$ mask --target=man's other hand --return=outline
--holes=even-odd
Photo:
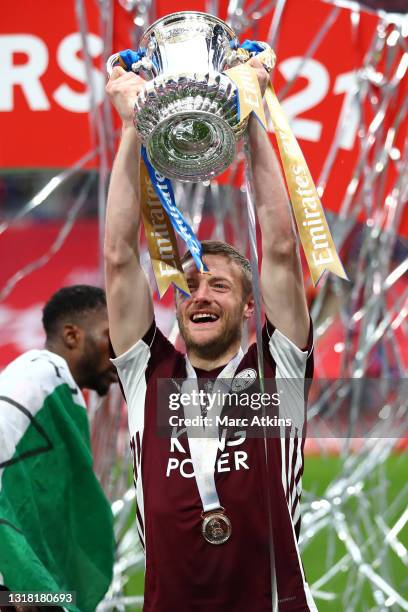
[[[124,127],[133,126],[134,108],[135,101],[138,94],[143,88],[145,84],[145,80],[132,72],[127,72],[119,66],[113,67],[113,69],[106,87],[106,91],[112,103],[116,109],[122,121]]]
[[[255,56],[248,61],[249,65],[255,69],[256,71],[262,95],[263,97],[270,79],[270,75],[265,68],[261,61]]]

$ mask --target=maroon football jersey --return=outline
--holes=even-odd
[[[203,507],[194,475],[186,430],[181,430],[169,437],[159,437],[157,426],[157,387],[159,379],[186,379],[186,357],[176,349],[153,323],[145,337],[113,361],[117,367],[127,403],[137,503],[137,528],[145,552],[146,566],[144,611],[149,612],[266,612],[271,610],[271,575],[270,542],[273,541],[279,612],[317,610],[305,578],[297,543],[300,526],[300,504],[304,441],[305,385],[293,395],[289,393],[286,400],[298,406],[289,406],[291,414],[297,413],[303,423],[291,435],[266,438],[266,450],[264,438],[247,436],[244,431],[226,439],[219,449],[215,469],[215,484],[220,501],[232,523],[232,534],[228,541],[220,545],[212,545],[205,540],[201,532]],[[309,335],[308,346],[302,351],[268,322],[263,328],[263,358],[265,379],[281,380],[286,379],[310,379],[313,373],[312,328]],[[243,356],[233,378],[246,387],[258,378],[257,348],[254,343]],[[220,369],[212,373],[197,371],[198,376],[216,377]],[[289,414],[284,402],[279,408],[279,414]],[[272,522],[272,539],[269,527]]]

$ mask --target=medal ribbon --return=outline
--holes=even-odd
[[[314,285],[316,285],[324,271],[328,270],[344,279],[348,279],[339,257],[315,186],[302,152],[270,82],[264,94],[277,140],[292,207],[302,245]],[[253,111],[266,129],[266,124],[261,93],[255,69],[246,63],[225,71],[237,86],[241,121]],[[261,60],[268,61],[272,66],[275,60],[273,51],[264,43],[246,40],[237,53],[242,50],[241,58],[246,60],[255,55]]]
[[[212,423],[210,427],[202,428],[202,437],[197,437],[198,427],[186,426],[191,459],[196,481],[204,513],[221,507],[215,483],[215,467],[219,445],[219,430],[216,417],[221,415],[222,405],[215,402],[209,415]],[[239,364],[243,357],[243,352],[241,348],[236,356],[228,363],[216,379],[212,392],[216,396],[220,390],[226,392],[230,389],[227,380],[231,381]],[[198,390],[197,375],[187,356],[186,358],[187,377],[182,386],[181,393],[191,393],[193,389]],[[184,406],[184,415],[187,420],[201,415],[200,406],[191,404]]]

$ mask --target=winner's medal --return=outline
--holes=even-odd
[[[215,422],[217,416],[221,414],[222,402],[215,402],[211,408],[212,423],[208,428],[202,430],[202,437],[197,437],[192,427],[186,426],[188,439],[195,478],[202,505],[202,519],[201,532],[205,541],[212,545],[218,545],[226,543],[231,536],[232,528],[231,522],[220,502],[215,482],[215,468],[219,444],[219,431],[218,426]],[[243,356],[242,348],[224,368],[215,381],[212,392],[216,397],[220,391],[226,388],[223,378],[227,380],[232,379]],[[186,362],[187,377],[182,384],[181,393],[191,392],[194,388],[198,392],[197,374],[187,357]],[[200,406],[192,403],[184,405],[184,413],[187,418],[193,418],[200,415]]]
[[[202,535],[207,542],[214,545],[218,545],[227,542],[231,535],[232,529],[231,521],[225,513],[224,507],[216,510],[202,513],[203,522],[202,525]]]

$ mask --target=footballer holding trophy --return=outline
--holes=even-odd
[[[240,46],[232,29],[216,17],[196,12],[182,12],[166,16],[148,28],[137,52],[124,52],[111,57],[107,92],[122,122],[122,135],[110,179],[105,236],[105,269],[110,332],[117,368],[127,404],[137,503],[136,525],[146,555],[145,612],[222,612],[317,611],[304,573],[298,547],[306,397],[304,381],[313,375],[313,333],[304,288],[297,233],[281,169],[263,124],[259,102],[267,89],[273,64],[273,52],[257,55]],[[249,149],[254,201],[261,231],[262,260],[259,296],[253,293],[253,270],[247,258],[228,243],[197,240],[175,206],[170,180],[203,181],[216,176],[228,167],[236,154],[237,142],[245,131]],[[261,378],[279,390],[280,380],[300,379],[300,392],[277,403],[278,416],[294,417],[294,425],[275,435],[252,436],[242,429],[222,437],[213,420],[225,414],[223,403],[211,399],[236,390],[249,393],[261,387]],[[156,279],[169,278],[176,288],[174,306],[185,352],[178,351],[161,331],[155,318],[151,288],[140,262],[140,229],[143,222]],[[174,387],[180,397],[206,392],[209,402],[180,403],[180,425],[173,428],[170,438],[157,435],[159,381],[179,381]],[[259,341],[244,351],[241,346],[244,327],[253,316],[255,301],[261,296],[265,315]],[[300,162],[294,168],[299,192],[308,179]],[[175,232],[183,238],[187,250],[179,256]],[[244,413],[238,404],[229,408],[228,415]],[[200,426],[193,432],[190,424],[201,417]]]

